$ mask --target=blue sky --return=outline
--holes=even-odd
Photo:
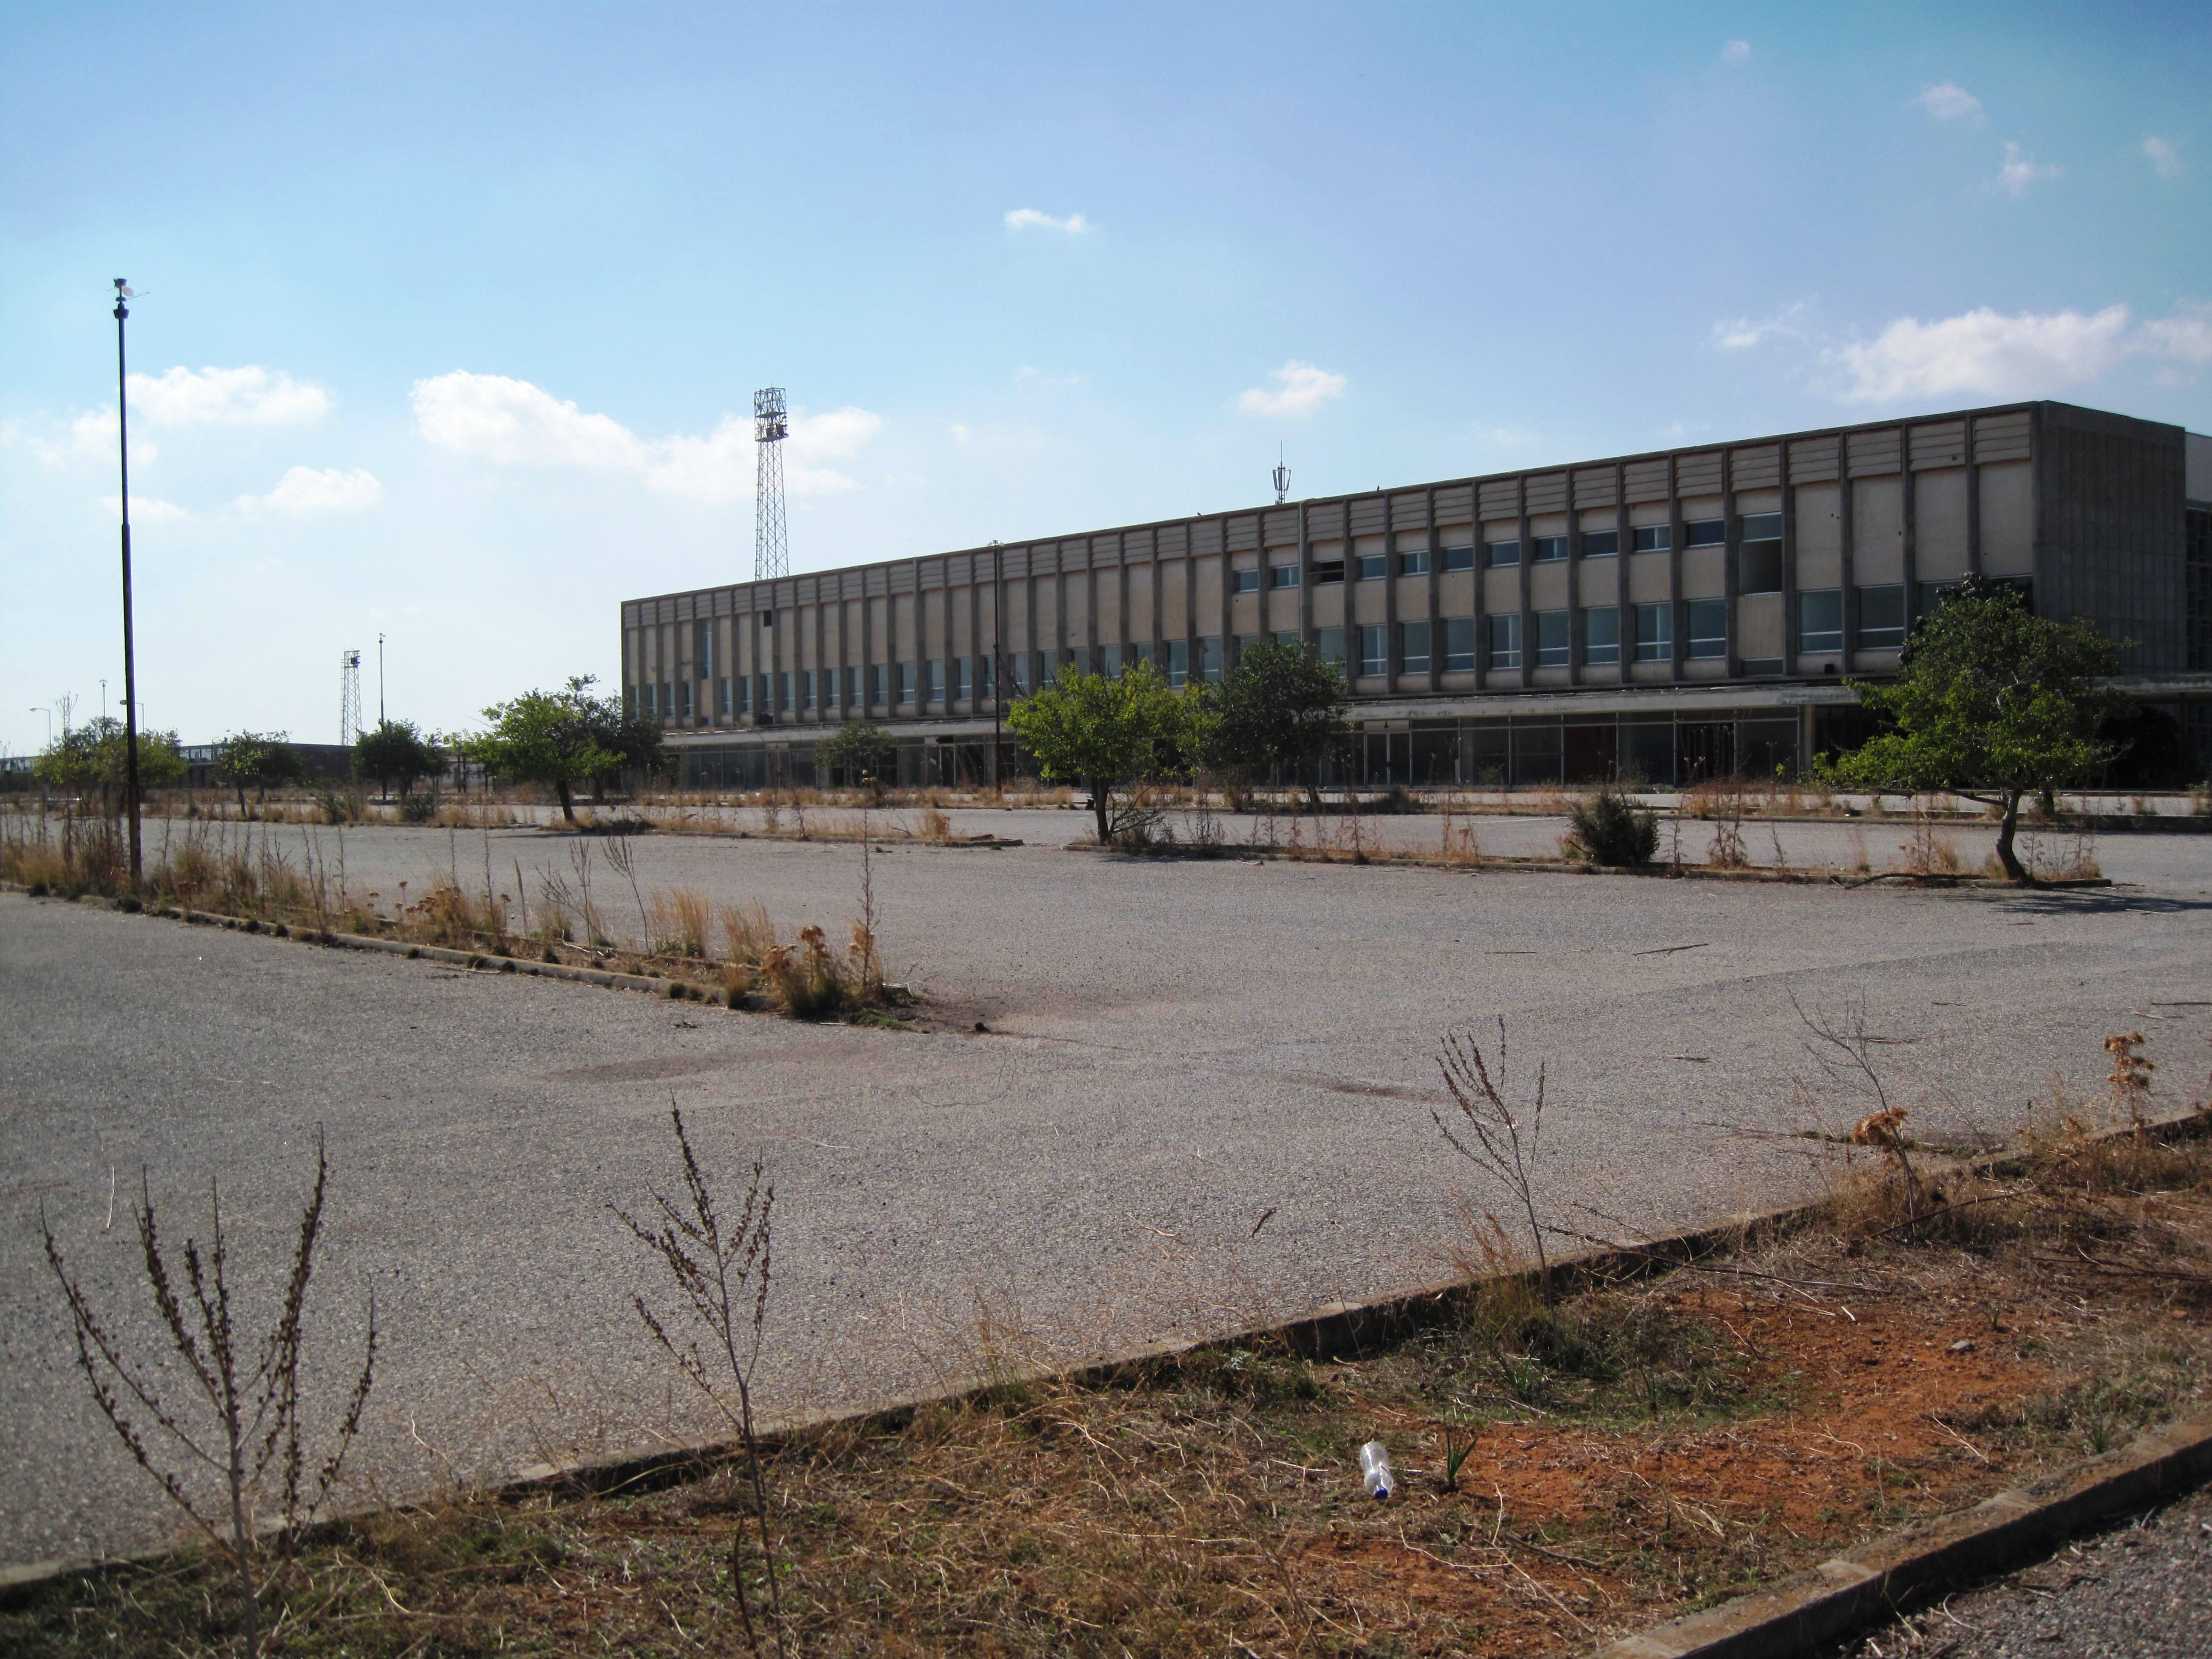
[[[2056,396],[2212,431],[2212,11],[2203,7],[1218,6],[15,6],[0,29],[0,750],[38,747],[58,697],[118,709],[112,276],[129,277],[139,668],[145,717],[194,741],[245,726],[334,741],[341,649],[386,647],[390,710],[452,730],[493,699],[580,672],[615,678],[618,600],[750,574],[753,388],[789,387],[792,563],[802,569],[1256,502],[1282,445],[1299,494],[1319,494],[2024,396]]]

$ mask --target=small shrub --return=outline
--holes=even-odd
[[[1620,867],[1638,866],[1649,863],[1656,853],[1659,837],[1656,816],[1632,805],[1625,796],[1608,788],[1575,804],[1571,815],[1571,843],[1583,854],[1601,865]]]

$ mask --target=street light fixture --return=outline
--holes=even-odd
[[[131,550],[128,512],[127,392],[125,346],[126,301],[136,296],[124,278],[112,279],[116,295],[113,313],[118,324],[118,447],[120,477],[120,538],[126,739],[125,805],[129,820],[129,872],[132,889],[138,888],[142,878],[142,839],[132,603]]]

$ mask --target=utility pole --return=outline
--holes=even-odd
[[[129,822],[129,872],[131,886],[136,890],[142,880],[142,842],[132,602],[131,549],[128,514],[127,387],[125,362],[125,325],[128,314],[125,301],[134,295],[125,279],[113,279],[116,299],[113,312],[118,325],[118,442],[120,477],[120,538],[126,741],[125,802]]]
[[[999,541],[990,543],[993,565],[994,592],[993,690],[994,732],[990,770],[994,799],[1003,801],[1003,787],[1001,773],[1002,713],[1005,692],[1005,671],[1003,653],[1004,598],[1003,552]]]
[[[386,723],[385,694],[385,653],[384,649],[386,636],[380,630],[378,638],[379,659],[379,700],[380,729]]]

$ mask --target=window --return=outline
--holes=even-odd
[[[1188,643],[1187,639],[1176,639],[1166,641],[1167,667],[1167,680],[1170,686],[1179,688],[1187,684],[1188,677]]]
[[[690,714],[690,684],[688,681],[672,683],[663,683],[662,697],[664,712],[674,716],[677,711],[676,688],[680,684],[684,691],[681,718],[688,718]]]
[[[1563,609],[1536,612],[1536,666],[1567,666],[1571,659],[1571,620],[1569,612]]]
[[[997,664],[995,656],[979,657],[976,665],[977,696],[982,700],[996,702],[997,697]]]
[[[1521,628],[1522,617],[1518,613],[1492,614],[1488,618],[1489,666],[1494,670],[1519,669],[1522,665]]]
[[[1203,636],[1200,641],[1200,658],[1201,678],[1207,682],[1219,682],[1223,678],[1223,643],[1221,636]]]
[[[1404,575],[1421,575],[1428,573],[1431,567],[1430,554],[1426,549],[1401,552],[1400,558],[1400,574]]]
[[[789,712],[793,708],[794,673],[787,671],[777,675],[778,685],[777,712]]]
[[[1341,584],[1345,577],[1345,562],[1341,559],[1331,561],[1316,561],[1310,567],[1313,583],[1317,586]]]
[[[1447,547],[1443,550],[1443,569],[1448,572],[1474,569],[1474,548],[1471,545]]]
[[[1100,672],[1109,678],[1118,677],[1122,669],[1123,650],[1119,644],[1100,647]]]
[[[1132,648],[1133,655],[1131,659],[1133,664],[1144,664],[1152,662],[1153,659],[1153,647],[1151,641],[1138,641]]]
[[[951,659],[951,678],[949,694],[953,701],[964,701],[969,698],[970,690],[970,658],[958,657]]]
[[[1843,597],[1840,589],[1801,591],[1798,596],[1799,651],[1807,653],[1839,653],[1843,647]]]
[[[1246,653],[1260,642],[1260,635],[1236,635],[1233,641],[1234,653],[1236,660],[1241,660]]]
[[[641,711],[648,718],[658,714],[657,700],[657,688],[653,683],[646,683],[641,689]]]
[[[1319,660],[1342,667],[1346,659],[1346,630],[1340,627],[1316,629],[1316,652]]]
[[[1597,665],[1617,664],[1620,661],[1620,612],[1616,606],[1586,607],[1583,612],[1585,662]]]
[[[1357,672],[1363,676],[1375,676],[1387,673],[1386,630],[1382,625],[1362,625],[1358,629],[1359,657]]]
[[[859,708],[862,702],[862,684],[863,670],[856,665],[845,670],[845,688],[844,704],[848,708]]]
[[[765,718],[769,716],[773,708],[773,676],[763,673],[757,677],[756,708],[760,716]]]
[[[1616,556],[1620,550],[1620,538],[1617,530],[1593,532],[1586,532],[1583,538],[1583,554],[1586,557]]]
[[[1358,580],[1381,580],[1387,573],[1387,560],[1383,555],[1360,555],[1357,562]]]
[[[623,705],[625,716],[635,716],[638,712],[638,690],[635,683],[627,683],[623,691]]]
[[[1431,627],[1426,621],[1400,623],[1400,673],[1425,675],[1430,668]]]
[[[711,621],[702,620],[695,623],[694,637],[694,659],[700,678],[714,678],[714,627]]]
[[[1904,589],[1901,585],[1862,586],[1856,590],[1859,614],[1857,644],[1862,649],[1886,649],[1900,647],[1905,637]]]
[[[1669,550],[1671,544],[1670,527],[1665,525],[1635,526],[1632,531],[1632,550],[1637,552],[1662,551]]]
[[[1687,655],[1692,659],[1723,659],[1727,653],[1727,602],[1723,599],[1697,599],[1688,602],[1688,627]]]
[[[1300,568],[1294,563],[1273,565],[1270,567],[1270,586],[1275,589],[1286,589],[1300,586]]]
[[[817,707],[817,672],[813,670],[807,670],[801,672],[801,692],[804,708],[811,710]]]
[[[1444,618],[1444,655],[1443,667],[1445,672],[1469,672],[1475,667],[1475,636],[1474,618],[1470,617]]]
[[[884,705],[890,701],[890,669],[888,664],[872,665],[869,670],[871,689],[869,701],[872,705]]]
[[[1567,538],[1564,536],[1534,538],[1532,542],[1531,562],[1548,562],[1565,559],[1568,556]]]
[[[945,687],[945,665],[944,659],[928,659],[927,665],[926,699],[933,704],[944,702]]]
[[[1275,643],[1286,649],[1296,650],[1303,647],[1304,642],[1299,631],[1294,630],[1277,630],[1273,636]]]
[[[1256,592],[1259,588],[1259,570],[1255,568],[1235,569],[1232,573],[1232,591],[1238,593]]]
[[[735,681],[736,702],[736,712],[742,716],[750,716],[752,704],[752,679],[750,676],[737,677]]]
[[[1638,604],[1634,608],[1634,660],[1640,662],[1669,661],[1671,656],[1673,605],[1665,602]]]
[[[1684,525],[1685,545],[1691,548],[1724,545],[1726,541],[1726,521],[1721,519],[1687,520]]]
[[[1521,546],[1517,540],[1489,543],[1486,544],[1486,562],[1491,568],[1516,567],[1521,562]]]
[[[1740,539],[1746,543],[1780,539],[1783,534],[1782,514],[1773,513],[1743,515],[1740,520]]]
[[[912,662],[897,664],[897,682],[896,702],[902,704],[912,704],[915,700],[915,668]]]

